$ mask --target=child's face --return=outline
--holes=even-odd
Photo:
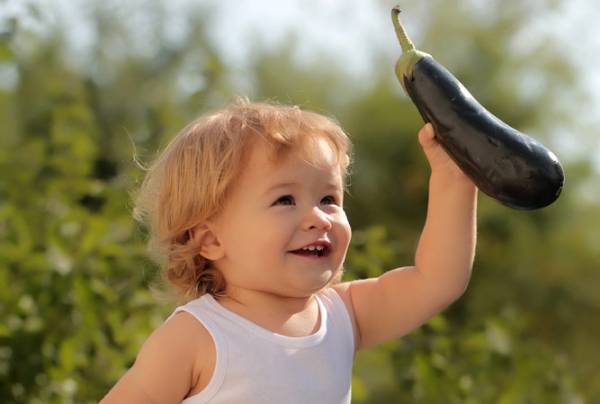
[[[344,190],[342,175],[330,147],[323,143],[319,144],[318,165],[311,165],[296,157],[293,151],[288,158],[276,164],[269,160],[265,146],[260,142],[252,147],[250,157],[239,182],[235,185],[227,206],[214,222],[214,228],[224,256],[213,263],[224,275],[227,285],[227,294],[233,294],[242,290],[260,291],[282,296],[297,297],[309,296],[327,286],[341,269],[351,236],[351,229],[342,205]]]

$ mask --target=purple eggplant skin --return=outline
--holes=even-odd
[[[552,204],[559,196],[563,187],[565,178],[563,168],[555,155],[539,142],[511,127],[485,109],[449,71],[431,57],[424,57],[413,66],[411,78],[404,76],[404,86],[409,96],[417,108],[425,122],[431,122],[435,130],[437,140],[463,171],[485,195],[508,207],[521,210],[538,209]]]
[[[534,139],[508,125],[484,108],[450,72],[428,54],[415,49],[400,23],[400,9],[397,5],[392,11],[393,21],[403,52],[396,65],[396,75],[406,93],[415,105],[425,122],[433,124],[437,140],[462,170],[484,194],[503,205],[517,210],[531,210],[545,207],[553,203],[560,196],[565,180],[564,171],[558,159],[550,150]]]

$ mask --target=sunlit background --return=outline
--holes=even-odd
[[[154,10],[160,7],[164,25],[162,34],[170,41],[178,42],[189,27],[189,12],[199,12],[207,16],[208,35],[231,71],[233,91],[252,95],[252,87],[247,76],[248,66],[254,59],[256,51],[280,49],[293,37],[293,62],[302,65],[310,65],[324,56],[330,58],[336,69],[349,73],[355,80],[370,84],[369,76],[385,62],[392,63],[399,54],[399,49],[390,24],[389,9],[398,2],[358,0],[286,0],[224,0],[220,1],[200,0],[127,0],[118,2],[110,0],[104,3],[118,15],[128,18],[136,44],[136,52],[152,51],[155,19]],[[577,84],[589,97],[588,101],[577,106],[580,112],[578,119],[581,127],[591,131],[600,121],[600,30],[595,22],[600,16],[600,4],[592,0],[548,1],[526,7],[532,10],[526,24],[519,27],[518,38],[523,49],[541,41],[551,42],[557,55],[572,62],[578,75]],[[74,59],[86,58],[98,37],[89,21],[95,2],[90,0],[5,0],[0,3],[3,18],[17,16],[23,25],[41,33],[47,28],[46,24],[63,25],[66,29],[68,45]],[[424,21],[436,8],[437,1],[422,3],[413,0],[401,3],[405,25],[417,42],[422,32],[429,25]],[[571,153],[593,154],[600,161],[600,150],[597,136],[580,138],[577,134],[563,132],[558,136],[569,139],[563,145]],[[460,21],[461,9],[493,20],[494,7],[484,0],[464,0],[455,11],[456,21]],[[6,85],[15,79],[9,72],[1,72],[0,85]],[[33,15],[26,11],[32,7],[38,8]],[[512,7],[508,4],[497,7]]]
[[[131,364],[142,341],[174,308],[153,299],[147,287],[156,269],[146,256],[143,233],[131,219],[131,194],[142,174],[133,160],[147,161],[190,119],[242,93],[256,100],[273,99],[336,116],[356,144],[356,163],[346,207],[355,233],[348,256],[347,279],[378,275],[394,266],[410,264],[425,215],[428,168],[414,135],[423,122],[394,77],[393,66],[400,53],[389,12],[396,3],[379,0],[0,0],[0,403],[95,403]],[[355,403],[600,403],[600,357],[597,353],[600,321],[600,3],[593,0],[408,0],[401,2],[402,19],[417,48],[430,53],[457,76],[482,103],[508,123],[540,140],[556,153],[565,166],[567,181],[563,194],[553,206],[534,212],[512,211],[484,197],[480,198],[478,250],[473,281],[463,298],[414,334],[358,355],[353,382]]]

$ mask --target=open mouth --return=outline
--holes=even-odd
[[[291,251],[291,253],[298,255],[309,257],[325,257],[330,254],[331,250],[328,246],[324,245],[310,245],[297,250]]]

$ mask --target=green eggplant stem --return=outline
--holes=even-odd
[[[401,23],[400,18],[401,9],[399,5],[396,5],[392,10],[392,19],[397,37],[401,47],[403,53],[415,50],[415,46],[414,45],[408,36],[404,28]]]
[[[402,54],[398,60],[395,67],[395,73],[400,83],[406,91],[404,83],[404,78],[412,79],[412,69],[416,63],[425,57],[431,57],[431,55],[416,49],[406,32],[400,21],[400,14],[401,10],[399,5],[396,5],[392,10],[392,19],[397,37],[402,50]]]

